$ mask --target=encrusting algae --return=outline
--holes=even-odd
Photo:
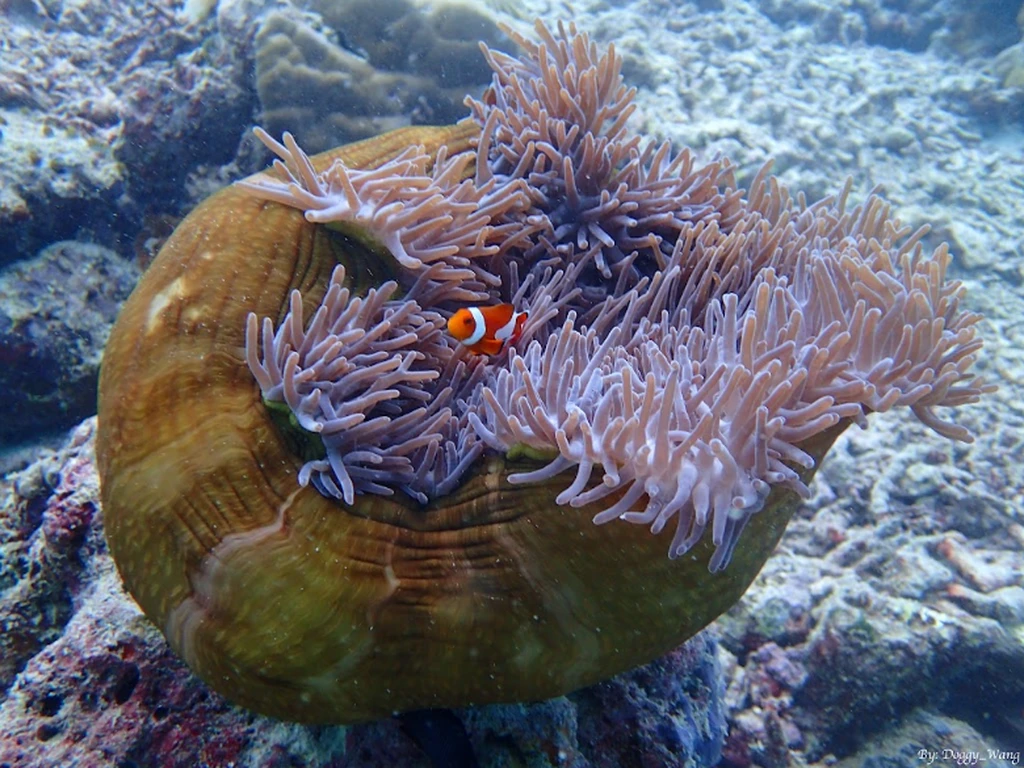
[[[281,142],[257,132],[279,158],[274,167],[215,195],[181,223],[127,305],[109,343],[101,384],[99,459],[109,544],[129,590],[199,676],[244,706],[288,719],[345,723],[412,709],[538,699],[566,692],[656,658],[703,627],[739,598],[775,545],[823,455],[842,429],[874,412],[908,405],[923,422],[953,439],[970,439],[965,430],[939,419],[933,408],[973,402],[989,388],[973,374],[978,316],[960,309],[962,286],[945,278],[950,258],[944,246],[929,255],[877,196],[847,212],[846,193],[808,206],[763,170],[744,192],[725,159],[699,167],[691,154],[629,134],[633,92],[622,84],[619,57],[571,27],[536,25],[537,41],[512,34],[524,53],[518,60],[486,49],[495,79],[468,119],[450,128],[405,129],[309,158],[287,133]]]

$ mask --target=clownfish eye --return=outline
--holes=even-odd
[[[462,322],[464,326],[468,327],[472,325],[474,321],[473,320],[472,316],[462,317]]]

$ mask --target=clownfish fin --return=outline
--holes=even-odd
[[[493,356],[499,354],[504,345],[503,341],[495,339],[489,339],[485,338],[475,344],[468,347],[470,351],[476,354],[484,354]]]

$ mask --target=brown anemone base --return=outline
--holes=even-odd
[[[180,224],[127,303],[108,342],[100,384],[98,457],[108,543],[129,591],[198,675],[229,699],[254,710],[288,720],[341,723],[379,718],[410,709],[548,699],[658,658],[704,627],[739,599],[778,541],[798,501],[790,491],[775,489],[766,508],[752,519],[725,572],[709,574],[710,536],[679,561],[666,558],[672,525],[659,536],[632,524],[592,525],[591,517],[610,502],[579,509],[555,506],[554,499],[572,477],[529,486],[511,486],[506,475],[524,468],[496,457],[481,461],[458,491],[424,508],[396,497],[361,496],[351,509],[296,483],[301,461],[275,426],[243,358],[246,313],[282,319],[290,290],[301,289],[311,315],[338,260],[344,262],[357,290],[387,278],[387,265],[327,228],[307,223],[299,212],[229,187],[206,201]],[[451,128],[405,129],[321,155],[315,161],[321,169],[337,156],[353,167],[375,167],[414,143],[465,151],[476,126],[465,123]],[[820,460],[841,429],[842,424],[803,448]]]

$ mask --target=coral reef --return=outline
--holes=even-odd
[[[624,55],[652,62],[649,86],[638,91],[636,121],[642,129],[696,150],[705,158],[723,154],[736,164],[739,179],[750,179],[769,157],[780,181],[814,199],[830,194],[838,178],[853,177],[855,197],[882,187],[908,226],[933,225],[924,242],[928,248],[948,241],[962,275],[966,269],[980,281],[1020,280],[1020,245],[1024,222],[1019,183],[1024,167],[1019,152],[1024,91],[1004,88],[987,63],[881,47],[814,42],[818,33],[814,17],[780,27],[761,14],[759,3],[735,3],[729,14],[666,15],[661,2],[642,0],[629,13],[608,9],[587,22],[601,39],[614,40]]]
[[[439,87],[481,87],[489,81],[491,72],[480,52],[480,42],[492,47],[510,43],[492,20],[472,5],[457,3],[440,3],[420,8],[407,0],[346,0],[340,3],[329,0],[309,0],[309,7],[320,14],[326,24],[343,38],[345,45],[359,51],[373,68],[384,71],[414,73],[435,79]],[[460,110],[452,119],[463,116]],[[457,100],[460,106],[465,93]]]
[[[818,42],[866,43],[874,46],[918,52],[929,50],[940,55],[991,56],[1014,42],[1013,20],[1018,10],[1014,3],[1000,0],[859,0],[838,4],[817,0],[756,0],[755,6],[776,23],[793,28],[810,28]]]
[[[253,110],[254,98],[245,88],[245,61],[235,61],[233,40],[207,39],[200,29],[187,27],[176,13],[179,3],[169,0],[110,3],[90,1],[17,4],[20,12],[0,15],[0,37],[10,43],[0,48],[0,237],[9,246],[0,253],[0,263],[23,257],[56,240],[78,236],[77,230],[84,226],[110,245],[152,206],[166,212],[183,201],[186,174],[202,163],[221,164],[231,159]]]
[[[1015,746],[1004,748],[995,746],[980,733],[962,721],[918,709],[900,722],[893,732],[868,741],[859,752],[843,759],[829,762],[838,768],[853,768],[866,765],[885,765],[891,768],[914,768],[924,761],[983,761],[993,768],[1009,768],[1020,763],[1020,750]]]
[[[553,11],[578,16],[601,42],[613,40],[625,58],[626,81],[640,86],[633,126],[695,149],[698,160],[723,152],[737,165],[736,178],[745,186],[770,155],[782,182],[816,199],[832,192],[837,180],[852,174],[856,200],[880,183],[907,224],[934,223],[927,247],[949,240],[955,257],[951,274],[967,280],[971,308],[983,312],[989,347],[978,368],[1009,385],[964,416],[979,442],[954,449],[911,422],[879,415],[874,433],[846,433],[825,466],[826,490],[815,493],[765,578],[738,609],[756,622],[728,634],[726,642],[740,661],[729,673],[761,680],[756,689],[737,682],[735,704],[738,764],[777,765],[806,762],[808,744],[826,765],[921,765],[913,747],[927,742],[964,750],[995,745],[993,733],[1014,727],[1015,701],[985,699],[988,682],[1005,674],[995,650],[1005,633],[988,615],[1015,633],[1014,583],[1004,585],[1024,536],[1010,511],[1024,508],[1021,444],[1024,416],[1014,394],[1024,369],[1023,315],[1024,161],[1019,152],[1024,90],[1015,86],[1019,45],[992,63],[958,57],[990,54],[1017,38],[1013,23],[977,24],[995,3],[869,1],[846,3],[730,0],[573,2]],[[254,141],[243,142],[237,165],[197,169],[191,151],[210,164],[224,162],[200,140],[173,148],[174,174],[144,173],[124,196],[134,177],[117,159],[101,110],[88,128],[32,104],[42,95],[109,86],[115,98],[124,72],[107,69],[104,53],[165,22],[172,27],[161,41],[203,38],[205,51],[225,44],[232,58],[211,64],[239,87],[206,91],[201,102],[232,114],[221,96],[257,105],[251,86],[254,34],[267,13],[286,4],[269,0],[174,1],[163,8],[202,7],[204,27],[189,31],[180,20],[148,18],[157,4],[18,0],[1,4],[0,45],[0,193],[6,203],[0,262],[25,258],[59,237],[132,240],[139,218],[134,198],[175,212],[262,164]],[[832,562],[830,573],[877,551],[893,586],[869,568],[858,571],[880,595],[877,616],[864,603],[862,585],[824,575],[828,589],[859,588],[849,598],[879,632],[919,612],[928,619],[909,621],[910,645],[944,654],[949,624],[979,640],[978,679],[892,675],[893,684],[864,692],[860,668],[843,665],[841,675],[817,664],[816,698],[804,707],[867,695],[878,711],[865,713],[865,728],[850,727],[844,708],[828,705],[822,717],[769,716],[788,691],[803,687],[787,669],[804,649],[820,592],[792,574],[849,541],[854,552]],[[124,754],[138,763],[197,764],[222,737],[230,761],[234,735],[253,736],[248,714],[232,708],[239,729],[197,701],[195,690],[227,708],[174,660],[156,631],[133,610],[105,620],[126,622],[160,648],[150,657],[175,678],[155,688],[185,703],[171,714],[141,712],[125,742],[166,721],[177,738],[155,738],[149,747],[89,752],[85,764]],[[397,741],[397,724],[387,722],[342,731],[267,724],[267,752],[236,761],[236,765],[328,761],[343,750],[366,765],[417,765],[414,749]],[[64,729],[54,738],[46,725],[57,702],[47,697],[44,677],[20,680],[40,710],[5,704],[0,734],[18,733],[23,748],[1,738],[5,757],[54,765],[66,740],[90,724]],[[566,698],[552,738],[507,759],[542,753],[553,762],[573,727]],[[58,475],[35,471],[17,480],[37,516]],[[197,88],[163,88],[158,99],[138,103],[162,114],[182,114]],[[22,598],[47,643],[61,632],[27,590],[7,593],[13,606]],[[885,541],[904,532],[907,519],[927,537],[893,562]],[[551,3],[489,2],[524,21],[553,12]],[[115,702],[105,723],[117,726],[116,674],[94,679],[100,697]],[[936,533],[926,521],[937,510],[945,526],[954,506],[972,518]],[[834,622],[826,634],[843,647],[862,625]],[[927,710],[909,715],[896,681],[920,694]],[[990,714],[973,728],[958,720],[957,701]],[[44,572],[74,588],[83,581],[78,570],[58,568]],[[902,655],[919,675],[933,668],[925,652]],[[226,155],[247,118],[223,123]],[[791,586],[780,601],[756,597],[784,578]],[[68,702],[92,687],[80,677],[66,681]],[[136,69],[142,80],[163,65],[158,54]],[[182,65],[195,76],[211,63],[200,54]],[[856,637],[871,669],[887,669]],[[184,195],[165,182],[191,173]],[[175,142],[173,134],[161,134],[158,119],[150,140]],[[506,743],[496,731],[478,749]],[[66,656],[56,653],[49,668],[57,675]],[[113,745],[117,735],[107,728],[98,740]],[[758,651],[767,636],[782,650]],[[45,79],[48,62],[57,62],[57,78]],[[897,595],[900,619],[887,615]],[[819,508],[818,524],[806,526],[806,518]],[[89,23],[73,25],[75,13],[84,13]],[[67,594],[55,585],[37,594]],[[84,43],[66,57],[72,39]],[[311,16],[310,27],[331,31]]]
[[[998,55],[993,63],[993,71],[999,76],[1004,87],[1016,89],[1024,89],[1024,42],[1020,42],[1007,48]]]
[[[989,469],[976,476],[970,471],[999,451],[1009,451],[1006,469],[1020,461],[1020,437],[1007,445],[1006,438],[1024,425],[1018,416],[1001,437],[990,413],[973,415],[980,446],[941,446],[915,428],[884,417],[885,429],[900,435],[899,445],[866,432],[844,434],[817,480],[816,493],[808,508],[792,522],[782,545],[736,608],[719,621],[729,685],[730,735],[726,755],[729,766],[776,765],[769,752],[790,753],[808,762],[874,749],[867,743],[916,709],[918,718],[944,717],[966,722],[958,727],[973,732],[973,749],[1014,749],[1020,700],[1024,700],[1024,650],[1019,640],[1024,629],[1024,535],[1017,515],[1022,503],[1019,478]],[[942,749],[951,744],[926,741],[922,747]]]
[[[0,764],[31,768],[59,765],[144,765],[272,768],[299,764],[337,768],[428,767],[432,764],[393,719],[351,728],[295,726],[256,716],[226,702],[192,675],[122,589],[104,542],[93,451],[94,419],[81,425],[65,447],[0,483],[0,620],[5,628],[0,640]],[[615,768],[626,754],[651,766],[714,766],[724,734],[724,692],[712,640],[700,638],[648,667],[566,697],[539,704],[483,707],[459,712],[482,767],[525,763],[541,768],[571,765],[586,768]]]
[[[102,246],[72,241],[53,243],[32,260],[10,266],[0,272],[0,389],[5,393],[4,417],[0,422],[0,449],[69,427],[94,412],[99,365],[102,350],[119,307],[134,286],[139,274],[138,268]]]
[[[347,0],[343,2],[310,2],[321,23],[290,7],[267,14],[255,36],[255,74],[261,109],[261,123],[273,134],[292,130],[307,149],[316,152],[406,125],[439,125],[455,122],[465,114],[461,103],[468,92],[481,91],[491,73],[480,53],[478,40],[500,45],[504,39],[491,20],[470,6],[440,5],[426,11],[405,0]]]
[[[461,101],[469,90],[482,88],[489,73],[476,41],[503,42],[492,21],[473,8],[449,4],[427,11],[405,2],[321,3],[324,19],[306,3],[236,0],[192,6],[176,0],[134,0],[113,5],[95,0],[16,3],[0,16],[0,37],[11,43],[0,48],[0,238],[8,246],[0,252],[0,264],[24,258],[55,240],[79,237],[77,229],[84,225],[98,241],[115,248],[134,237],[147,214],[181,214],[203,197],[226,164],[233,179],[260,166],[243,134],[259,108],[270,126],[308,126],[302,140],[327,147],[400,125],[450,123],[462,115]],[[391,41],[389,50],[373,48],[377,39]],[[391,29],[382,38],[376,24]]]

